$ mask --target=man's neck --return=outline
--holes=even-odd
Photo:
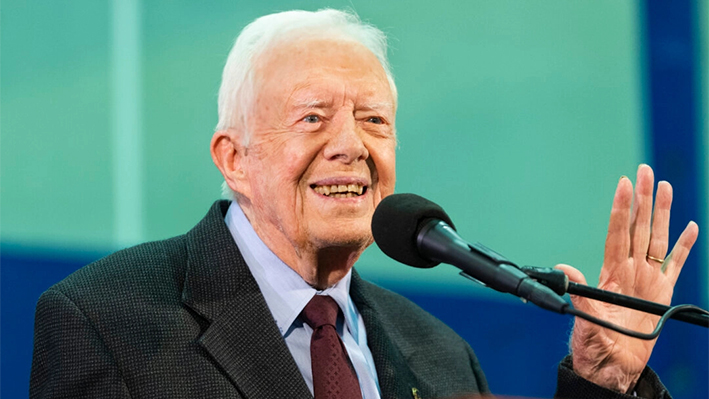
[[[287,265],[302,277],[310,285],[320,291],[334,285],[348,273],[364,250],[354,247],[334,247],[315,249],[294,248],[287,240],[284,244],[271,243],[259,234],[257,229],[257,234],[272,251]]]
[[[284,234],[278,229],[265,227],[253,221],[247,209],[242,208],[257,235],[272,252],[287,265],[297,273],[311,286],[319,290],[325,289],[334,285],[344,277],[350,270],[368,245],[349,245],[316,247],[309,243],[298,243],[288,240]]]

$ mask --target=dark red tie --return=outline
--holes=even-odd
[[[314,399],[363,399],[356,374],[352,367],[345,347],[337,333],[335,325],[339,311],[337,303],[330,296],[315,295],[301,313],[303,319],[313,330],[310,347],[313,379]]]

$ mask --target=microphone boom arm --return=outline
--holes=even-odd
[[[519,268],[526,274],[540,283],[548,287],[560,295],[567,293],[605,302],[656,315],[664,315],[671,307],[637,298],[568,281],[567,277],[561,270],[529,266],[524,266]],[[677,312],[670,317],[674,319],[709,328],[709,316],[696,312]]]

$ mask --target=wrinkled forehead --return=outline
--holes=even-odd
[[[317,37],[300,36],[296,39],[286,39],[274,44],[256,58],[254,64],[254,86],[257,96],[260,90],[267,89],[277,89],[288,90],[288,85],[298,85],[300,81],[309,79],[317,81],[322,76],[323,72],[329,72],[328,76],[348,81],[356,80],[369,82],[377,91],[383,101],[393,102],[391,87],[384,69],[377,57],[364,45],[352,39],[344,38],[329,38],[325,39]]]

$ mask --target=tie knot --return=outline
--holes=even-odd
[[[301,314],[305,322],[314,330],[324,325],[330,325],[335,326],[339,309],[337,304],[331,296],[315,295],[305,307]]]

